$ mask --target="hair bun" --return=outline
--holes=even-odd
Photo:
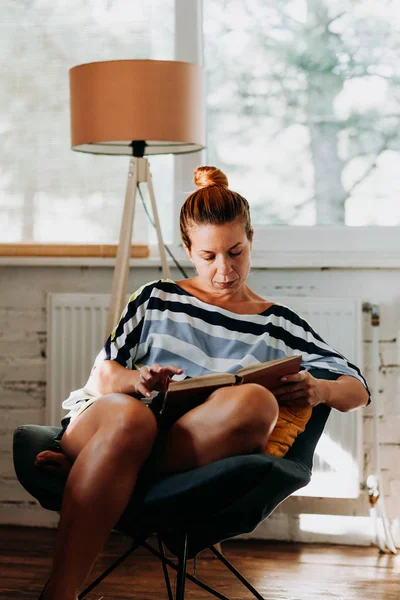
[[[202,166],[195,169],[194,174],[194,182],[198,188],[203,188],[213,186],[220,186],[228,188],[228,180],[225,174],[219,169],[213,166]]]

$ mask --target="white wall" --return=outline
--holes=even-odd
[[[16,260],[0,266],[0,405],[2,418],[0,424],[0,523],[27,524],[55,524],[58,516],[40,508],[15,479],[12,462],[12,433],[17,426],[26,423],[44,424],[45,407],[46,331],[46,293],[51,292],[110,292],[112,273],[110,261],[96,262],[105,266],[73,266],[73,261],[67,266],[45,266],[38,261],[31,261],[30,266]],[[390,518],[395,519],[399,515],[397,495],[400,487],[400,269],[262,269],[256,268],[250,274],[249,283],[260,295],[294,295],[344,297],[359,297],[363,300],[379,304],[381,312],[380,367],[380,395],[385,411],[380,422],[382,445],[382,468],[387,507]],[[369,506],[365,492],[356,500],[340,500],[295,497],[288,499],[260,528],[256,535],[272,538],[314,541],[329,541],[370,543],[370,524],[367,518]],[[304,523],[305,517],[299,518],[299,513],[308,514],[357,516],[361,519],[345,519],[347,526],[342,525],[334,532],[324,533],[324,527],[310,531]],[[131,268],[129,283],[130,291],[144,283],[162,277],[159,268],[144,265]],[[372,409],[368,408],[364,410],[364,470],[368,474],[371,459],[372,423]],[[364,373],[368,379],[370,368],[371,329],[369,319],[366,315],[364,319],[365,358]],[[172,269],[172,278],[183,278],[176,269]],[[315,517],[316,524],[323,517]],[[334,527],[334,518],[328,522]]]

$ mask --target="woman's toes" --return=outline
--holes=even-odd
[[[58,452],[48,451],[43,451],[37,455],[35,462],[35,466],[45,469],[53,470],[59,472],[68,472],[71,467],[71,463],[67,457],[63,454]]]

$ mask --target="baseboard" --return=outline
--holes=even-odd
[[[25,526],[40,527],[55,528],[58,526],[59,516],[57,512],[51,511],[44,509],[38,505],[31,505],[24,503],[10,504],[0,506],[0,525],[10,525]]]
[[[334,515],[316,515],[312,514],[290,515],[280,513],[272,515],[258,526],[253,532],[239,536],[244,539],[259,539],[306,543],[319,543],[369,546],[374,544],[374,536],[372,520],[368,517],[361,517]]]

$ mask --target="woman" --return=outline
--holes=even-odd
[[[180,223],[182,240],[189,258],[197,269],[197,276],[183,281],[160,280],[143,286],[130,299],[120,321],[97,358],[87,385],[62,404],[71,411],[63,421],[64,429],[60,443],[61,453],[44,452],[37,456],[37,465],[45,468],[58,460],[70,469],[64,495],[55,555],[51,577],[41,596],[42,600],[75,600],[109,533],[125,509],[142,466],[151,454],[157,436],[158,392],[165,390],[169,378],[192,377],[211,372],[235,372],[241,367],[292,354],[302,354],[303,371],[287,378],[273,393],[256,384],[221,388],[212,393],[205,403],[184,415],[166,434],[156,467],[165,473],[188,470],[228,456],[264,451],[278,418],[279,403],[311,408],[322,402],[343,412],[366,405],[369,397],[366,384],[358,369],[324,343],[304,320],[287,308],[267,302],[247,286],[253,234],[247,200],[229,189],[225,174],[213,167],[201,167],[195,171],[195,182],[199,189],[188,197],[181,210]],[[336,381],[315,379],[307,370],[320,367],[342,374]]]

